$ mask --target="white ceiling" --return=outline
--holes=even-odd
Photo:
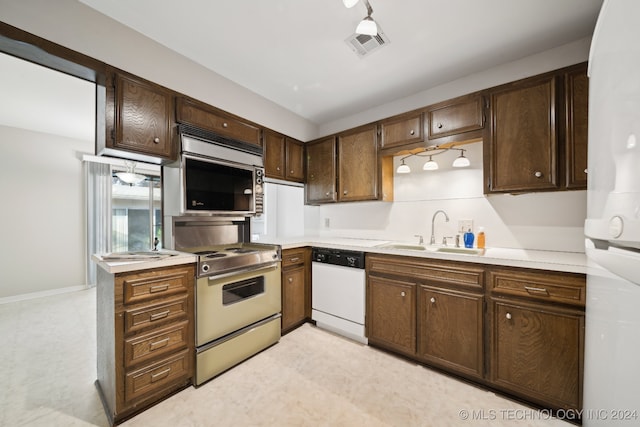
[[[80,1],[208,68],[317,124],[323,124],[436,86],[483,70],[590,36],[603,0],[370,0],[374,17],[391,43],[361,59],[343,41],[353,34],[357,24],[367,13],[362,1],[352,9],[346,9],[340,0],[90,0]]]

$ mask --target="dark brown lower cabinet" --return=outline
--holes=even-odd
[[[368,276],[367,281],[367,295],[366,322],[367,334],[369,343],[379,345],[407,355],[416,355],[416,315],[415,300],[416,284],[410,282],[373,276]]]
[[[550,405],[556,408],[570,408],[577,409],[581,407],[582,387],[582,358],[584,343],[584,311],[577,309],[569,309],[527,302],[493,299],[491,305],[492,331],[491,356],[491,381],[497,386],[543,405]]]
[[[484,300],[483,295],[425,285],[420,285],[418,292],[418,356],[425,361],[463,374],[481,379],[483,375],[483,316]]]
[[[296,248],[282,251],[282,310],[281,329],[283,333],[287,332],[304,323],[310,318],[311,314],[310,265],[311,255],[311,248]]]

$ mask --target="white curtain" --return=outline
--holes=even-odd
[[[87,271],[87,283],[90,286],[95,286],[97,281],[97,266],[91,259],[92,255],[98,253],[106,253],[110,251],[111,245],[111,204],[112,198],[111,191],[112,173],[110,164],[89,161],[85,161],[85,167],[87,179],[87,193],[86,197],[87,203],[87,260],[88,264]]]

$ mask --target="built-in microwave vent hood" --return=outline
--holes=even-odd
[[[178,128],[181,140],[181,153],[189,150],[185,147],[184,140],[185,136],[223,146],[260,156],[263,156],[263,148],[260,146],[233,139],[228,138],[206,130],[189,125],[179,123]]]
[[[366,56],[384,46],[390,43],[389,38],[383,33],[378,23],[378,34],[375,36],[360,34],[355,33],[347,38],[344,42],[361,58]]]

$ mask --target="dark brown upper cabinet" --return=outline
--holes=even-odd
[[[314,204],[332,202],[337,201],[336,186],[336,138],[333,136],[305,144],[306,160],[306,177],[305,196],[307,204]]]
[[[483,96],[479,94],[472,94],[442,102],[428,107],[426,114],[428,123],[428,135],[429,145],[440,145],[451,143],[482,139],[483,135],[485,102]]]
[[[173,96],[170,91],[162,87],[132,76],[119,73],[109,75],[110,83],[107,87],[107,99],[108,107],[106,148],[166,159],[175,159],[177,155],[177,148],[174,143],[172,130],[174,126],[173,115]],[[111,111],[113,120],[108,120]]]
[[[521,80],[489,90],[490,100],[491,121],[485,147],[485,193],[548,191],[586,188],[586,172],[588,109],[588,82],[586,78],[586,63]]]
[[[267,177],[291,181],[300,182],[304,182],[304,146],[301,142],[278,133],[266,129],[263,134],[265,173]]]
[[[178,122],[190,125],[202,129],[210,131],[224,137],[251,144],[261,146],[261,131],[259,127],[242,119],[195,100],[183,97],[177,98],[176,113],[176,118]]]
[[[381,137],[381,150],[394,149],[405,146],[409,144],[418,144],[424,142],[424,114],[419,111],[404,114],[380,121]]]

